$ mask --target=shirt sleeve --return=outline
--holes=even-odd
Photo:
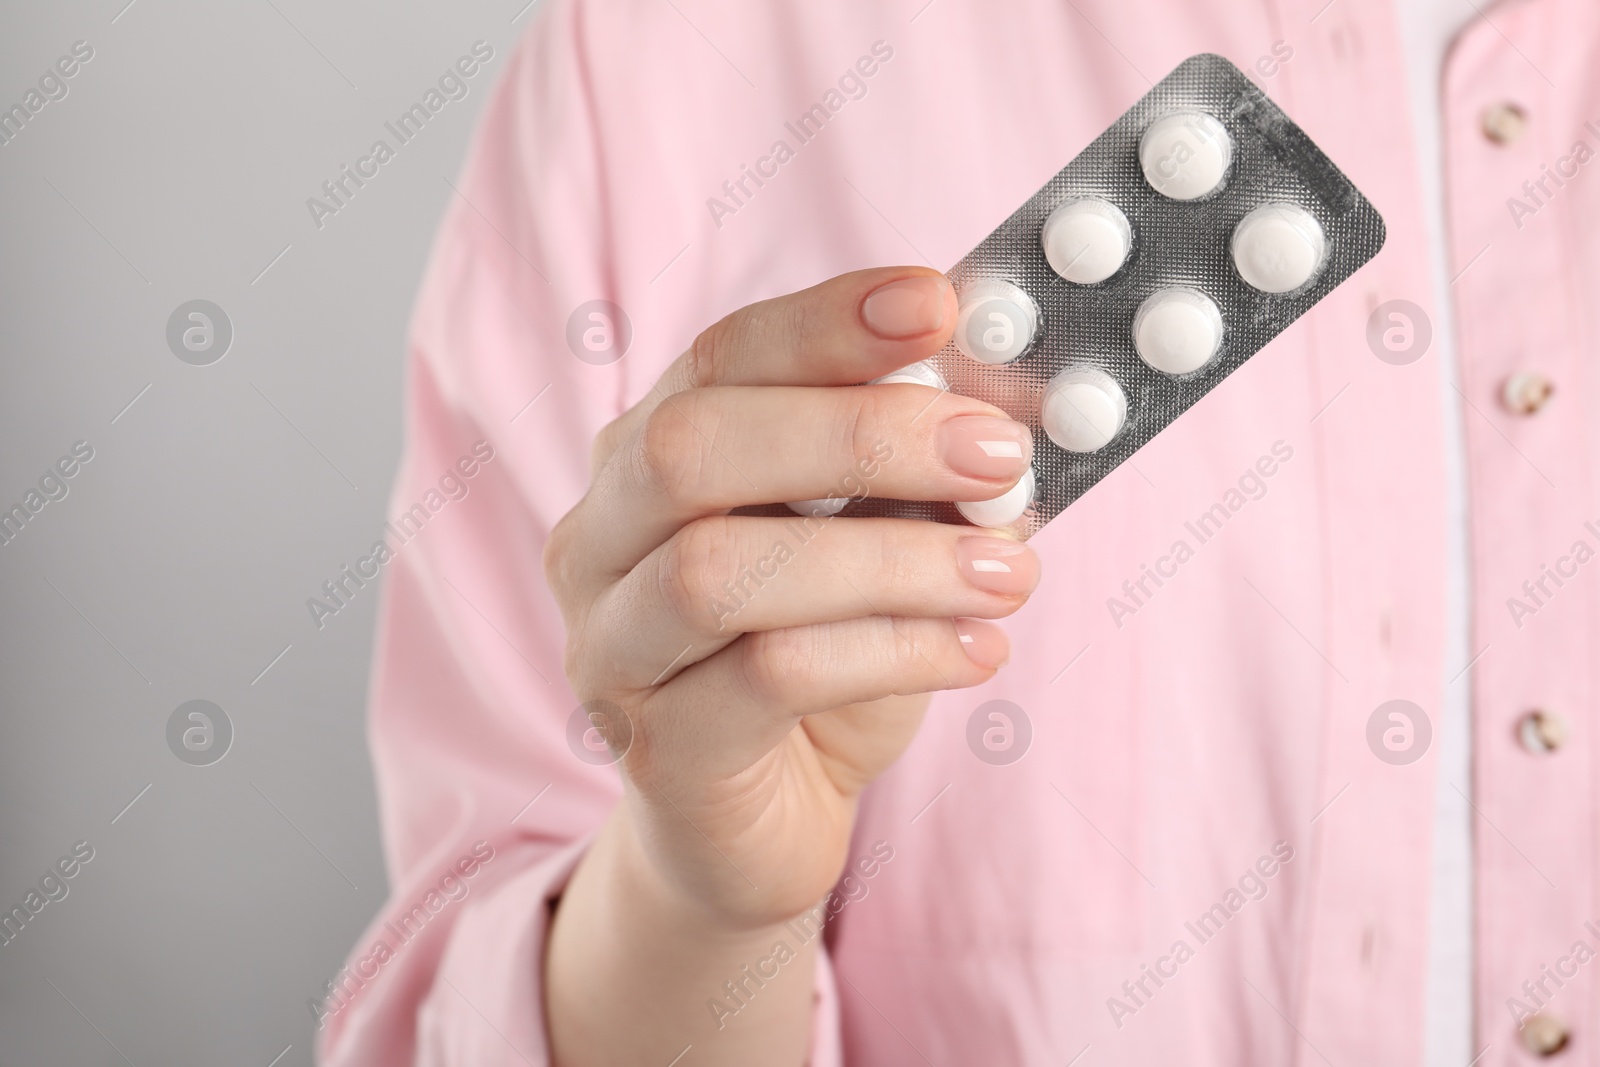
[[[541,984],[543,949],[552,904],[621,791],[616,769],[580,760],[569,745],[569,722],[578,703],[562,675],[564,626],[542,573],[541,552],[548,532],[586,488],[590,446],[597,430],[623,410],[629,360],[602,366],[576,358],[567,341],[567,318],[587,300],[608,299],[627,306],[629,279],[641,273],[615,236],[607,201],[624,178],[605,172],[606,124],[597,97],[592,41],[607,40],[587,4],[547,0],[494,86],[465,169],[457,181],[423,281],[409,335],[406,445],[383,534],[367,558],[382,571],[384,587],[370,688],[369,727],[391,897],[354,947],[320,1007],[318,1060],[333,1067],[484,1067],[549,1063]],[[818,965],[813,1065],[840,1064],[835,988],[825,959]]]

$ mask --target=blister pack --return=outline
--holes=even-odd
[[[959,315],[954,340],[933,358],[877,381],[915,382],[972,396],[999,407],[1034,431],[1033,469],[1011,493],[991,501],[961,504],[890,500],[865,494],[789,505],[810,515],[902,516],[1007,529],[1029,537],[1135,452],[1379,251],[1386,231],[1376,210],[1316,145],[1231,62],[1205,53],[1180,64],[947,273],[959,293]]]

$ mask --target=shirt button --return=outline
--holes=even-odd
[[[1501,401],[1510,412],[1521,415],[1533,415],[1543,408],[1554,392],[1554,385],[1549,379],[1535,372],[1519,372],[1507,378],[1502,388]]]
[[[1553,1056],[1566,1047],[1569,1039],[1569,1033],[1564,1023],[1558,1018],[1550,1014],[1542,1012],[1532,1016],[1525,1021],[1522,1028],[1522,1040],[1528,1050],[1541,1057]]]
[[[1525,749],[1531,753],[1539,754],[1550,753],[1564,746],[1569,736],[1568,724],[1564,717],[1556,712],[1536,708],[1524,715],[1518,725],[1519,738]]]
[[[1484,109],[1481,116],[1481,128],[1484,135],[1490,140],[1498,144],[1508,144],[1518,139],[1524,133],[1527,123],[1527,115],[1517,104],[1506,101],[1493,104]]]

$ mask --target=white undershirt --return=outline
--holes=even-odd
[[[1467,673],[1450,681],[1470,659],[1468,532],[1465,447],[1459,401],[1453,386],[1458,380],[1444,213],[1440,88],[1444,57],[1452,38],[1477,13],[1470,0],[1400,0],[1399,8],[1432,268],[1433,346],[1439,360],[1443,411],[1445,496],[1448,516],[1445,675],[1437,728],[1438,750],[1432,865],[1425,1047],[1427,1067],[1463,1067],[1479,1054],[1473,1046],[1473,881],[1471,808],[1462,794],[1471,794],[1470,683]]]

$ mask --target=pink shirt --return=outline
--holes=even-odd
[[[1485,1067],[1525,1063],[1509,998],[1566,1020],[1568,1062],[1600,1063],[1597,967],[1574,944],[1600,950],[1594,776],[1600,527],[1593,362],[1599,269],[1600,10],[1578,0],[1504,2],[1465,28],[1445,67],[1442,135],[1469,487],[1472,663],[1445,663],[1441,384],[1435,353],[1395,366],[1368,348],[1368,316],[1387,300],[1433,303],[1398,28],[1392,3],[1046,1],[769,4],[545,0],[490,106],[435,250],[413,325],[408,444],[392,512],[423,504],[425,527],[392,544],[370,710],[393,897],[357,945],[326,1013],[321,1057],[332,1065],[547,1063],[539,979],[547,906],[620,792],[616,771],[572,756],[561,620],[540,573],[543,535],[583,494],[592,435],[641,395],[698,330],[734,308],[866,265],[916,261],[947,269],[1171,67],[1193,52],[1219,51],[1255,76],[1385,214],[1390,238],[1380,256],[1035,538],[1045,577],[1030,605],[1006,623],[1014,659],[987,687],[938,696],[917,741],[864,798],[853,855],[893,854],[841,896],[819,973],[812,1064],[1253,1063],[1414,1064],[1422,1060],[1435,752],[1395,765],[1369,748],[1368,721],[1385,701],[1412,700],[1436,726],[1448,686],[1472,686],[1475,829],[1476,1048]],[[634,330],[627,357],[599,367],[571,355],[568,315],[597,297],[624,307]],[[1026,754],[1008,765],[984,762],[967,741],[975,708],[999,698],[1020,706],[1032,731]],[[1536,414],[1515,414],[1500,401],[1504,381],[1523,370],[1548,376],[1557,392]],[[1534,707],[1563,715],[1569,740],[1542,756],[1520,743],[1516,724]],[[1527,117],[1519,136],[1489,139],[1479,116],[1508,100]],[[819,102],[837,110],[805,144],[786,126]],[[470,492],[458,502],[427,495],[453,471]],[[873,75],[839,82],[866,55]]]

